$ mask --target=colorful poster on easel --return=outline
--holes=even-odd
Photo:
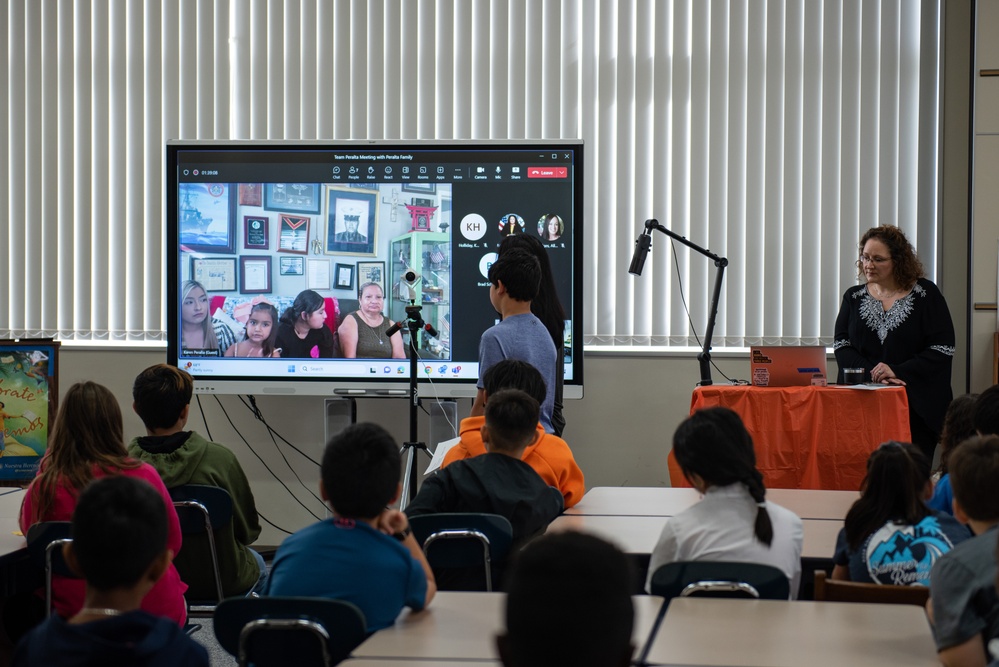
[[[32,480],[37,470],[38,464],[47,447],[49,429],[54,420],[58,400],[57,381],[59,343],[50,341],[1,341],[0,346],[0,483]]]

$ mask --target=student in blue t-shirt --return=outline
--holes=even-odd
[[[391,626],[404,606],[420,610],[430,603],[436,590],[434,577],[419,545],[411,533],[406,514],[387,507],[396,501],[401,490],[399,479],[401,461],[398,445],[383,427],[369,423],[359,423],[345,429],[330,440],[325,449],[321,465],[320,493],[330,506],[334,517],[305,528],[286,538],[276,553],[264,595],[325,597],[349,601],[358,606],[364,614],[368,632]]]
[[[515,248],[501,254],[488,270],[490,303],[501,316],[501,321],[484,332],[480,340],[478,367],[479,372],[478,391],[469,416],[484,416],[485,405],[484,374],[491,366],[505,359],[514,359],[524,361],[535,367],[541,374],[546,386],[546,397],[540,408],[540,421],[547,433],[553,433],[552,418],[554,406],[558,354],[548,331],[543,323],[531,312],[532,300],[537,296],[541,279],[541,269],[537,258],[525,250]]]
[[[868,459],[866,476],[861,486],[861,495],[848,512],[837,540],[832,579],[891,585],[929,585],[931,569],[936,561],[955,546],[971,537],[970,532],[950,515],[930,509],[925,503],[931,491],[930,465],[920,448],[912,444],[890,441],[881,445]]]
[[[945,416],[939,444],[940,452],[940,459],[938,471],[939,477],[934,486],[933,496],[928,502],[929,508],[953,515],[952,503],[953,497],[948,468],[950,452],[960,443],[976,434],[974,422],[974,415],[978,394],[966,394],[953,399],[949,405]]]

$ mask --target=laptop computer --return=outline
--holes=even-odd
[[[822,346],[754,346],[750,348],[751,376],[751,385],[758,386],[781,387],[819,385],[826,385],[826,348]]]

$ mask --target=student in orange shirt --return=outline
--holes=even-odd
[[[563,496],[565,509],[570,508],[580,500],[585,492],[584,476],[577,464],[567,443],[562,439],[546,432],[539,421],[535,441],[525,449],[522,460],[533,468],[548,485],[558,488]],[[488,369],[483,377],[485,397],[505,389],[520,389],[541,403],[546,395],[546,386],[539,371],[524,361],[509,359],[498,362]],[[442,468],[456,461],[478,456],[486,452],[481,435],[481,429],[485,421],[485,416],[474,416],[462,420],[459,427],[460,442],[446,453]]]

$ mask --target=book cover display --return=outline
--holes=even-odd
[[[18,341],[0,341],[0,482],[29,480],[34,477],[40,460],[47,447],[49,429],[57,411],[57,371],[59,342]]]

